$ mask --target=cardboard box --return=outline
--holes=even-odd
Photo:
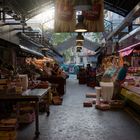
[[[86,96],[88,98],[96,98],[96,93],[87,93]]]
[[[101,104],[96,104],[95,108],[103,111],[110,110],[110,105],[109,104],[99,103]]]
[[[53,104],[56,105],[62,105],[62,101],[63,99],[58,96],[54,96],[52,99]]]
[[[92,101],[84,101],[83,106],[84,107],[92,107],[92,103],[93,105]]]
[[[122,100],[112,100],[110,103],[111,109],[122,109],[124,106],[124,101]]]

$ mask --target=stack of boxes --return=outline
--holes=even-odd
[[[91,98],[83,102],[83,107],[92,107],[93,103],[94,105],[96,101],[95,99],[96,97],[96,93],[87,93],[86,96],[86,98]]]
[[[32,123],[35,119],[35,113],[33,105],[30,103],[25,103],[27,102],[23,103],[17,104],[19,105],[14,108],[14,109],[17,115],[16,114],[18,121],[18,123],[21,124],[26,123],[24,124]]]
[[[86,94],[86,98],[91,98],[83,102],[83,107],[92,107],[93,104],[95,104],[95,108],[103,111],[113,109],[123,109],[124,105],[124,101],[122,100],[114,100],[106,101],[103,99],[102,99],[100,91],[102,89],[99,87],[94,88],[96,89],[96,93],[88,93]]]
[[[35,117],[35,113],[34,108],[29,106],[24,106],[26,107],[20,107],[18,117],[18,122],[21,123],[32,123],[34,121]]]

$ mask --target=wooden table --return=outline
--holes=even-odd
[[[35,103],[35,135],[38,137],[40,133],[39,130],[39,102],[48,92],[50,88],[46,88],[48,89],[38,89],[28,90],[24,92],[21,94],[8,93],[8,94],[3,93],[3,95],[1,92],[0,97],[0,101],[4,102],[7,101],[23,102],[26,101],[34,101]]]

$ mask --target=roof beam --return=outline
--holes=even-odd
[[[113,6],[113,4],[108,2],[104,1],[105,5],[104,3],[105,10],[106,8],[107,10],[112,11],[124,17],[124,15],[125,17],[128,12],[127,10],[126,12],[126,10],[116,6]]]
[[[140,1],[134,8],[126,17],[123,21],[112,33],[107,36],[107,40],[109,40],[113,37],[120,33],[124,28],[131,24],[133,20],[137,18],[139,15],[140,17]]]

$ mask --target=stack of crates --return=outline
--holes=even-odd
[[[14,109],[16,112],[19,125],[20,124],[24,124],[25,122],[25,124],[32,123],[35,119],[35,111],[33,105],[35,104],[31,103],[27,102],[29,103],[24,102],[26,103],[19,103],[18,106],[17,105]]]
[[[32,123],[35,119],[35,112],[33,107],[29,106],[24,106],[26,107],[20,107],[18,117],[18,122],[21,123]]]

